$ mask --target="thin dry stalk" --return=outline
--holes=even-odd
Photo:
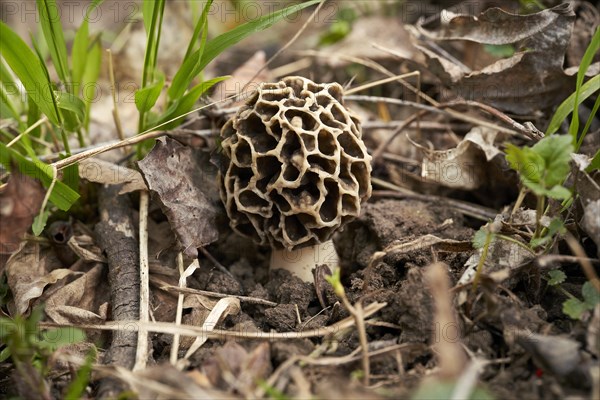
[[[459,326],[456,320],[452,304],[452,297],[450,293],[450,282],[447,271],[448,267],[443,263],[435,263],[427,267],[425,274],[435,306],[435,314],[434,318],[437,329],[433,332],[447,332],[448,328],[454,327],[457,331]],[[440,371],[439,376],[444,379],[454,379],[461,375],[466,363],[466,357],[459,340],[455,338],[448,338],[443,334],[433,337],[434,347],[438,356],[438,362]]]
[[[187,277],[191,276],[195,270],[200,267],[197,258],[183,271],[183,254],[180,252],[177,257],[177,262],[180,275],[179,282],[179,286],[182,288],[186,286]],[[179,332],[175,331],[173,339],[173,342],[170,355],[170,361],[172,365],[177,366],[177,357],[179,348],[180,336]],[[182,318],[184,295],[185,294],[181,293],[178,296],[178,301],[176,313],[175,324],[180,327]]]
[[[76,327],[82,329],[96,329],[106,331],[121,331],[126,328],[128,332],[135,332],[142,327],[150,332],[168,334],[172,335],[177,334],[186,336],[199,337],[217,338],[254,340],[255,339],[278,340],[302,339],[306,338],[321,337],[337,333],[345,329],[355,326],[355,321],[353,317],[348,317],[332,325],[299,332],[259,332],[235,331],[215,329],[208,333],[201,327],[164,322],[154,322],[142,323],[136,320],[120,321],[113,321],[102,324],[89,324],[67,325],[45,322],[39,323],[40,327]],[[363,308],[363,318],[368,318],[385,307],[388,303],[380,303],[374,302]]]
[[[166,291],[194,295],[200,295],[210,297],[222,298],[227,297],[234,297],[243,302],[265,305],[271,307],[279,306],[279,303],[274,302],[259,298],[246,296],[235,295],[231,295],[209,291],[190,288],[173,286],[162,280],[154,276],[153,275],[150,279],[152,283],[161,289]]]
[[[116,86],[114,73],[112,53],[111,49],[106,49],[107,56],[108,60],[109,77],[111,85],[111,91],[113,103],[113,107],[112,114],[118,136],[121,141],[125,140],[125,139],[119,114],[119,109],[117,99]],[[126,150],[124,148],[124,153]]]
[[[587,255],[584,250],[580,243],[574,238],[572,234],[568,233],[565,237],[566,241],[570,248],[573,253],[577,256],[577,260],[581,266],[587,278],[592,284],[599,293],[600,291],[600,280],[594,269],[591,262],[587,257]]]
[[[149,304],[150,300],[149,283],[148,241],[148,216],[149,196],[147,191],[140,191],[139,222],[139,234],[140,256],[140,321],[145,323],[149,322]],[[138,334],[138,340],[135,364],[133,370],[135,371],[145,369],[147,364],[149,343],[148,336],[148,332],[141,328]]]

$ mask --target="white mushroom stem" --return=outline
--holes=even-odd
[[[314,282],[312,270],[319,265],[326,264],[332,272],[339,267],[339,258],[331,240],[323,243],[290,251],[272,249],[270,264],[271,270],[278,269],[282,269],[287,270],[301,279],[305,282]]]

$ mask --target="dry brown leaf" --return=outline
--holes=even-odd
[[[494,144],[498,131],[483,127],[474,127],[455,148],[444,150],[432,150],[412,142],[423,154],[421,169],[421,176],[428,181],[438,183],[448,187],[469,190],[478,189],[486,180],[486,163],[502,152]]]
[[[272,369],[270,357],[270,347],[268,342],[263,342],[256,347],[249,353],[240,345],[235,342],[227,342],[215,352],[213,356],[206,361],[202,366],[202,370],[213,386],[225,389],[232,387],[231,379],[235,379],[236,384],[235,388],[243,394],[250,397],[256,387],[258,382],[263,381],[267,378]]]
[[[109,291],[105,277],[105,266],[97,263],[94,267],[84,274],[55,292],[46,301],[46,305],[45,312],[52,321],[62,324],[96,324],[105,322],[107,315],[109,296]]]
[[[169,138],[159,138],[149,154],[142,160],[138,164],[147,183],[155,198],[160,202],[162,210],[169,220],[170,225],[186,255],[195,258],[197,254],[197,248],[207,245],[218,239],[217,220],[218,209],[215,203],[220,201],[211,190],[215,190],[215,169],[208,161],[208,157]]]
[[[80,177],[89,181],[102,184],[124,184],[119,194],[123,194],[140,190],[148,190],[141,175],[138,171],[96,158],[84,159],[79,164],[79,171]]]
[[[427,29],[426,25],[419,24],[412,31],[417,35],[421,35],[429,40],[467,40],[478,43],[489,44],[517,44],[517,52],[510,58],[502,59],[478,71],[470,71],[440,53],[432,51],[423,40],[418,43],[418,47],[427,58],[426,67],[454,90],[456,94],[466,99],[479,100],[498,108],[520,114],[526,114],[555,105],[557,101],[569,95],[574,90],[573,79],[563,71],[563,61],[570,38],[575,16],[569,4],[565,3],[535,14],[525,15],[512,14],[497,8],[491,8],[477,16],[457,15],[443,11],[444,24],[434,29]]]
[[[20,173],[15,167],[6,185],[0,189],[0,215],[2,222],[0,225],[0,254],[10,254],[16,251],[23,239],[23,235],[28,231],[40,209],[45,195],[45,190],[39,181]]]
[[[220,101],[234,95],[241,95],[240,100],[232,105],[238,105],[244,102],[256,89],[259,83],[271,81],[273,77],[268,68],[261,69],[266,65],[266,55],[264,51],[258,51],[249,59],[232,73],[228,80],[218,83],[214,90],[212,98],[216,101]],[[255,76],[260,71],[256,78]],[[246,87],[243,91],[241,90]]]
[[[22,314],[26,313],[29,307],[30,301],[39,298],[42,294],[46,286],[53,284],[66,277],[77,272],[66,269],[58,268],[61,264],[54,254],[51,248],[43,247],[38,243],[34,242],[25,242],[21,248],[11,256],[7,262],[5,269],[8,285],[13,295],[15,308],[17,313]]]

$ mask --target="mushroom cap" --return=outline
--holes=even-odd
[[[343,105],[343,88],[337,83],[317,84],[306,78],[294,76],[285,78],[276,83],[262,83],[250,98],[222,128],[222,170],[219,177],[220,193],[234,231],[254,239],[257,243],[290,250],[320,243],[330,239],[334,232],[360,214],[361,203],[371,196],[371,158],[362,140],[359,119]]]

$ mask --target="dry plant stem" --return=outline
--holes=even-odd
[[[515,130],[503,127],[481,119],[469,116],[451,109],[444,109],[455,105],[455,103],[450,103],[440,104],[436,107],[425,105],[415,102],[385,97],[373,96],[352,95],[344,98],[349,101],[381,102],[392,104],[401,105],[412,106],[412,107],[438,113],[445,113],[457,119],[477,125],[490,128],[512,135],[516,134]]]
[[[166,135],[166,132],[160,131],[152,131],[122,140],[122,141],[111,143],[98,147],[90,149],[55,162],[52,164],[59,170],[63,169],[80,161],[108,151],[136,144],[145,140],[160,137]]]
[[[453,326],[458,327],[453,308],[452,297],[450,293],[450,283],[447,264],[441,263],[435,263],[428,266],[425,274],[434,303],[435,307],[434,319],[436,324],[440,329],[434,329],[434,332],[445,332],[447,327]],[[440,370],[439,374],[442,379],[454,379],[462,374],[466,361],[466,357],[461,345],[460,341],[455,338],[446,338],[443,334],[438,337],[431,338],[434,344],[434,348],[437,350],[438,362]]]
[[[232,331],[217,329],[207,332],[202,327],[189,325],[177,325],[173,323],[159,322],[151,322],[144,324],[136,320],[116,322],[109,322],[105,324],[93,324],[67,325],[44,322],[39,323],[39,327],[61,327],[65,326],[83,329],[95,329],[107,331],[118,331],[123,329],[123,325],[127,323],[127,328],[135,333],[141,326],[151,332],[158,333],[173,334],[177,333],[181,335],[197,337],[236,339],[250,340],[257,339],[280,340],[300,339],[317,337],[321,337],[332,334],[334,335],[343,330],[354,326],[355,322],[353,317],[348,317],[332,325],[299,332],[266,332]],[[364,318],[368,318],[385,307],[388,303],[371,303],[363,309]]]
[[[510,217],[512,218],[512,217],[521,205],[527,193],[527,191],[525,187],[522,187],[520,191],[513,207],[511,211]]]
[[[337,293],[343,304],[350,313],[354,319],[360,342],[362,355],[362,364],[364,376],[363,379],[363,384],[367,387],[370,383],[370,365],[368,347],[368,343],[366,335],[365,320],[365,314],[362,305],[360,301],[356,303],[356,306],[353,306],[348,299],[344,291]]]
[[[375,164],[385,150],[394,139],[406,128],[411,125],[414,121],[418,120],[428,112],[424,110],[422,110],[408,118],[391,133],[386,140],[382,142],[372,154],[372,163]]]
[[[174,367],[177,362],[179,346],[180,338],[180,334],[174,334],[173,339],[170,355],[170,362]],[[184,294],[179,292],[176,312],[175,323],[177,326],[181,325],[183,308]],[[177,256],[177,264],[180,277],[180,287],[183,287],[182,282],[185,282],[181,279],[184,274],[183,255],[180,251]]]
[[[339,258],[336,252],[332,241],[330,240],[323,243],[290,251],[283,249],[273,249],[271,253],[270,265],[271,269],[285,269],[301,279],[305,282],[313,282],[314,279],[312,270],[318,265],[327,264],[332,272],[336,269],[339,263]]]
[[[240,300],[240,302],[244,302],[264,305],[272,307],[279,305],[278,303],[266,300],[259,298],[244,296],[232,295],[227,294],[208,291],[189,288],[185,287],[179,287],[171,285],[164,281],[156,277],[152,276],[150,279],[152,283],[161,289],[166,291],[180,293],[184,294],[201,295],[209,297],[223,298],[226,297],[234,297]]]
[[[582,246],[573,236],[572,234],[568,233],[566,234],[565,239],[571,250],[578,258],[578,262],[579,262],[587,278],[592,284],[599,293],[600,291],[600,279],[596,273]]]
[[[7,144],[6,147],[10,147],[15,143],[19,141],[21,137],[25,136],[23,135],[28,135],[29,133],[40,125],[46,122],[48,118],[44,116],[29,127],[23,132],[18,135]]]
[[[401,80],[408,77],[421,75],[419,71],[414,71],[409,73],[398,75],[393,76],[383,79],[361,85],[345,91],[345,95],[349,95],[355,93],[377,86],[388,83]]]
[[[140,191],[139,222],[140,265],[140,321],[145,323],[149,322],[149,304],[150,300],[149,285],[148,239],[148,214],[149,196],[147,191]],[[136,371],[145,369],[147,364],[149,343],[148,332],[141,328],[138,335],[138,340],[136,356],[136,361],[133,370]]]
[[[108,277],[111,294],[112,317],[119,328],[113,333],[111,344],[105,357],[105,364],[121,366],[130,369],[134,366],[136,354],[138,322],[140,305],[140,297],[139,293],[140,283],[138,267],[139,263],[138,247],[132,215],[132,205],[127,195],[118,195],[123,185],[102,185],[99,190],[99,197],[100,219],[95,228],[95,232],[99,245],[107,256],[109,272]],[[119,383],[110,378],[101,381],[98,391],[98,398],[113,398],[126,389]],[[129,326],[121,321],[135,321],[134,326]]]

